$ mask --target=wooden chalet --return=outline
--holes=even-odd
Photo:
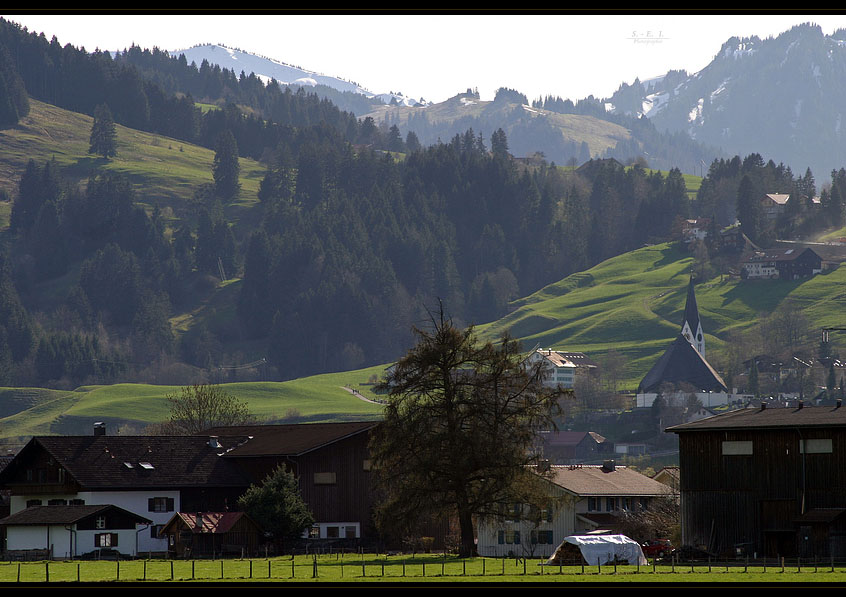
[[[846,554],[846,409],[838,403],[832,406],[803,406],[800,401],[796,407],[766,407],[747,408],[668,428],[667,432],[678,434],[680,454],[680,487],[683,543],[698,546],[720,555],[756,554],[760,557],[843,558]]]
[[[240,426],[209,429],[206,434],[219,437],[224,444],[229,444],[228,437],[247,438],[225,453],[223,459],[237,464],[250,478],[251,482],[258,485],[281,464],[298,477],[300,492],[316,521],[310,538],[340,540],[357,540],[376,537],[371,523],[373,503],[368,443],[371,430],[378,424],[374,421],[362,422]]]
[[[743,270],[745,277],[749,279],[762,278],[776,278],[786,280],[793,280],[812,276],[822,271],[822,257],[809,247],[800,248],[775,249],[754,252],[743,264]]]
[[[264,540],[263,532],[259,525],[243,512],[198,512],[194,513],[178,512],[159,531],[160,535],[168,539],[169,556],[181,558],[197,557],[220,554],[252,554],[259,553],[259,549]]]

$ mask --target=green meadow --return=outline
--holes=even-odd
[[[241,583],[374,583],[379,584],[464,583],[555,583],[578,584],[631,583],[664,584],[710,584],[763,583],[776,585],[830,583],[843,583],[846,571],[840,564],[805,562],[756,562],[748,566],[741,562],[645,565],[563,566],[545,565],[542,559],[500,558],[459,558],[437,554],[393,555],[335,553],[329,554],[248,559],[81,561],[0,562],[0,582],[4,585],[43,583],[62,585],[78,583],[90,584],[119,582],[136,583],[236,582]]]

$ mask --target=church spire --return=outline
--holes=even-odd
[[[681,333],[693,346],[701,356],[705,357],[705,345],[703,332],[694,290],[694,278],[691,277],[688,285],[687,296],[682,325]]]

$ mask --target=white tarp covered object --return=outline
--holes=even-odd
[[[564,542],[578,546],[585,561],[590,565],[600,565],[622,560],[626,560],[633,565],[647,565],[648,563],[639,544],[625,535],[573,535],[564,538]]]

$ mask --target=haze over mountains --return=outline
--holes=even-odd
[[[846,31],[840,30],[826,36],[817,25],[801,24],[773,38],[732,38],[716,49],[713,62],[695,74],[677,70],[647,81],[624,84],[609,98],[525,98],[538,112],[514,109],[470,113],[431,117],[438,107],[394,93],[377,94],[341,78],[324,76],[269,59],[211,44],[171,53],[184,53],[189,62],[217,64],[224,68],[290,84],[309,86],[321,85],[338,91],[364,95],[374,106],[373,114],[395,119],[402,131],[413,130],[425,142],[448,137],[474,124],[488,134],[500,126],[508,133],[514,155],[543,152],[546,158],[560,163],[584,158],[583,135],[569,133],[553,115],[563,113],[587,115],[630,129],[631,138],[617,139],[614,146],[589,148],[591,157],[613,157],[623,160],[643,155],[652,166],[666,168],[675,166],[697,175],[715,157],[756,153],[801,173],[810,168],[819,178],[846,163],[846,140],[842,124],[846,86]],[[675,148],[664,155],[649,139],[663,134],[662,144],[677,134],[689,135],[695,144]],[[636,122],[644,117],[655,126],[647,132]],[[422,114],[431,126],[437,120],[438,126],[421,127]],[[556,88],[551,74],[549,89]],[[361,118],[361,103],[355,113]]]

